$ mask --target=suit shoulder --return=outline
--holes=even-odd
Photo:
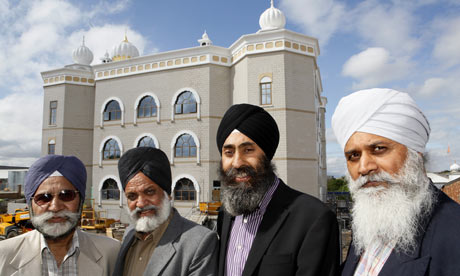
[[[180,217],[180,218],[183,224],[184,232],[184,233],[188,233],[191,235],[205,235],[210,233],[213,232],[213,231],[203,226],[196,223],[181,216]]]
[[[117,240],[109,237],[86,232],[82,231],[78,233],[87,237],[92,241],[95,246],[101,249],[110,250],[118,250],[122,244]]]
[[[313,211],[320,214],[329,213],[333,214],[332,210],[323,202],[317,198],[289,187],[286,184],[286,192],[287,198],[291,203],[289,208],[298,209],[309,210],[309,212]]]

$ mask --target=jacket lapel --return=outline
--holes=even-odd
[[[85,233],[81,231],[77,228],[78,233],[78,237],[80,248],[80,254],[78,258],[78,263],[77,263],[80,276],[81,275],[103,275],[103,270],[98,263],[102,256],[91,240],[87,237]]]
[[[286,218],[288,214],[288,210],[286,210],[286,206],[288,203],[285,199],[285,194],[286,186],[280,179],[280,183],[271,200],[260,224],[255,238],[243,271],[243,276],[247,276],[252,275],[259,264],[270,243],[273,239]]]
[[[34,275],[41,275],[41,263],[42,263],[40,250],[41,246],[40,238],[40,234],[36,229],[28,234],[24,234],[26,236],[21,244],[17,247],[17,253],[12,259],[10,265],[14,267],[18,271],[14,275],[27,275],[34,271]]]
[[[133,242],[135,237],[134,236],[135,230],[133,227],[129,227],[126,231],[125,236],[124,236],[122,245],[118,254],[117,259],[115,266],[113,275],[111,276],[119,276],[123,275],[126,255],[131,246]]]
[[[173,216],[163,235],[160,240],[151,257],[144,273],[144,275],[148,276],[155,275],[159,275],[165,268],[176,253],[173,243],[182,232],[182,224],[183,226],[182,218],[174,208]]]
[[[360,256],[356,255],[356,253],[354,247],[353,242],[351,242],[350,245],[347,255],[347,256],[346,260],[344,264],[342,264],[343,268],[341,276],[352,276],[354,273],[358,263],[360,259]]]
[[[221,249],[219,253],[219,270],[218,275],[223,276],[225,273],[226,260],[227,250],[226,251],[229,238],[229,234],[231,230],[232,221],[234,218],[232,217],[224,211],[221,211],[221,216],[223,216],[222,228],[221,232],[220,243]]]

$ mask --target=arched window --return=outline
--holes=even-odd
[[[101,192],[101,196],[102,200],[119,200],[120,198],[120,191],[117,185],[117,182],[113,179],[109,178],[104,181],[103,186]]]
[[[184,91],[179,95],[175,104],[175,113],[178,114],[197,113],[197,103],[195,98],[192,92],[190,91]]]
[[[121,109],[119,103],[115,100],[111,100],[106,106],[106,107],[104,111],[104,121],[108,121],[119,120],[121,119]]]
[[[137,147],[151,147],[156,148],[155,142],[154,141],[151,137],[147,136],[146,136],[139,140]]]
[[[193,183],[190,179],[186,178],[181,178],[176,184],[174,190],[174,200],[190,201],[194,201],[196,198],[196,191],[194,187]]]
[[[260,82],[261,103],[261,105],[271,105],[272,103],[272,80],[268,77],[264,77]]]
[[[112,139],[109,139],[105,144],[103,150],[103,158],[104,160],[115,159],[119,159],[121,154],[121,152],[118,144],[116,140]]]
[[[55,154],[55,145],[56,143],[54,139],[53,139],[49,141],[48,144],[48,154],[53,155]]]
[[[175,146],[175,157],[196,157],[197,152],[197,148],[194,140],[192,136],[188,134],[183,134],[178,138],[176,143]]]
[[[154,117],[157,113],[157,106],[153,97],[149,96],[145,96],[140,102],[138,108],[137,117],[140,118]]]

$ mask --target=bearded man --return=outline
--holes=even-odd
[[[332,127],[339,143],[344,151],[348,169],[349,188],[354,201],[352,209],[352,224],[353,238],[343,270],[342,275],[405,275],[460,275],[460,240],[457,235],[460,231],[460,206],[433,186],[425,171],[423,156],[430,132],[430,127],[428,121],[414,101],[408,94],[389,89],[370,89],[356,92],[341,99],[332,118]]]
[[[117,261],[114,275],[145,275],[184,276],[188,275],[203,276],[211,276],[216,274],[218,243],[216,233],[206,228],[184,218],[171,205],[170,199],[172,178],[170,164],[165,153],[158,149],[149,147],[139,147],[127,151],[120,159],[118,165],[118,170],[127,200],[128,210],[132,219],[133,223],[126,231]]]
[[[30,168],[25,179],[25,196],[31,215],[31,222],[36,229],[25,234],[0,242],[0,275],[111,275],[120,245],[118,241],[110,238],[80,231],[77,226],[85,198],[86,182],[86,169],[82,162],[74,156],[48,155],[37,160]]]
[[[218,231],[220,238],[219,276],[280,275],[284,276],[295,275],[310,276],[325,275],[336,275],[339,261],[338,225],[335,214],[318,199],[290,188],[276,176],[274,166],[271,162],[279,142],[279,130],[273,117],[261,107],[247,104],[238,104],[231,107],[224,115],[217,132],[217,144],[222,157],[220,172],[223,209],[218,216]]]

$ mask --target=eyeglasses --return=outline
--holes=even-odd
[[[76,190],[61,190],[60,192],[56,194],[46,193],[38,194],[33,197],[34,202],[39,206],[44,205],[52,201],[55,196],[57,196],[61,201],[65,202],[69,202],[75,199],[77,194],[80,193]]]

